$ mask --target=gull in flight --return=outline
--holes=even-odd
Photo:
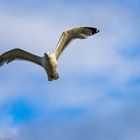
[[[38,56],[30,53],[21,49],[17,48],[11,50],[6,52],[1,55],[0,56],[0,66],[4,65],[6,62],[7,64],[10,62],[17,59],[18,60],[26,60],[37,64],[43,67],[45,70],[48,76],[48,81],[57,80],[59,77],[57,70],[58,60],[61,54],[68,44],[74,39],[84,39],[95,34],[99,32],[100,31],[96,28],[92,27],[76,27],[71,29],[70,29],[63,32],[61,36],[59,41],[58,42],[56,49],[55,48],[54,52],[45,52],[43,57]]]

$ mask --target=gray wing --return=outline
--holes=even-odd
[[[1,55],[0,56],[0,66],[1,66],[6,63],[8,64],[10,62],[14,60],[19,60],[17,59],[22,60],[26,60],[37,64],[41,66],[42,66],[41,59],[43,58],[40,57],[25,51],[21,49],[13,49],[11,50],[6,52]]]
[[[78,27],[74,28],[64,31],[61,36],[56,48],[54,52],[54,54],[55,54],[57,61],[60,55],[69,43],[74,39],[83,39],[87,38],[87,37],[95,34],[99,32],[100,31],[96,28],[92,27]]]

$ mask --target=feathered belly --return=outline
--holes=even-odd
[[[49,82],[50,81],[55,80],[59,78],[59,76],[57,72],[57,61],[53,60],[48,60],[50,61],[47,61],[45,70],[46,70],[48,77]]]

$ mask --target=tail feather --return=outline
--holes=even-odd
[[[57,72],[53,73],[48,75],[48,81],[56,80],[59,79],[59,76]]]

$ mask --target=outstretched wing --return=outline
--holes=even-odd
[[[17,59],[24,60],[30,61],[39,65],[42,66],[41,59],[41,57],[35,55],[25,51],[21,49],[16,48],[18,49],[13,49],[4,53],[0,56],[0,66],[1,66],[6,63],[8,64],[10,62],[14,60],[19,60]]]
[[[56,57],[56,59],[58,59],[60,55],[69,43],[74,39],[84,39],[89,36],[93,35],[99,32],[100,31],[96,28],[92,27],[78,27],[74,28],[64,31],[61,36],[56,48],[54,52],[54,53]]]

